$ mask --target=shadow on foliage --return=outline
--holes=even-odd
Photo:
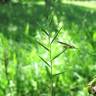
[[[13,3],[11,4],[4,4],[6,5],[1,4],[0,7],[0,32],[4,34],[3,35],[9,39],[10,37],[13,40],[21,42],[19,41],[22,41],[23,42],[28,39],[29,41],[33,39],[36,34],[37,29],[38,31],[38,26],[37,22],[41,22],[40,21],[42,22],[42,19],[40,18],[43,18],[45,8],[43,7],[45,6],[39,5],[33,5],[35,4],[31,5],[25,4],[25,5],[17,3],[18,4],[13,4]]]

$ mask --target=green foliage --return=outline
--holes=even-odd
[[[89,96],[89,93],[94,93],[92,89],[95,86],[90,87],[88,84],[92,83],[95,80],[93,79],[96,74],[96,7],[91,7],[88,5],[94,6],[96,2],[94,0],[94,4],[86,0],[87,4],[83,2],[72,3],[70,0],[70,4],[63,0],[11,0],[7,3],[0,3],[0,96],[50,96],[50,90],[54,92],[55,96]],[[88,87],[92,92],[88,93]],[[40,55],[40,59],[39,56],[37,56]]]
[[[44,60],[44,58],[43,58],[40,56],[39,56],[44,63],[48,65],[47,67],[46,65],[47,76],[49,77],[50,83],[48,85],[50,84],[50,89],[49,87],[50,91],[47,93],[45,93],[46,95],[50,93],[50,96],[55,96],[56,94],[54,91],[55,88],[54,88],[53,84],[56,84],[56,82],[54,82],[54,78],[52,78],[58,75],[64,74],[64,72],[62,72],[54,74],[53,71],[54,66],[53,61],[59,57],[59,56],[65,52],[65,50],[66,50],[70,48],[75,48],[75,47],[63,42],[58,41],[58,43],[63,44],[63,51],[58,53],[57,55],[52,58],[52,52],[53,50],[52,45],[54,41],[55,43],[57,36],[58,36],[60,31],[61,31],[62,27],[59,29],[60,30],[56,32],[53,37],[52,36],[51,32],[49,33],[44,29],[41,30],[48,36],[48,40],[45,40],[50,42],[48,42],[49,48],[45,47],[45,45],[44,45],[38,41],[36,42],[43,47],[47,52],[48,50],[49,58],[49,64],[48,61]],[[50,39],[52,38],[52,40]]]

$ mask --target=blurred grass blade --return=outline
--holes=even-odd
[[[45,66],[48,77],[52,78],[51,77],[51,74],[49,68],[46,66]]]
[[[51,67],[48,63],[48,62],[44,60],[41,56],[39,56],[42,61],[46,63],[49,67]]]
[[[41,29],[49,38],[49,34],[45,29],[41,28]]]
[[[54,40],[55,40],[58,35],[59,31],[60,32],[62,28],[62,26],[55,35],[51,42],[51,44],[52,44]]]
[[[47,18],[48,22],[48,26],[51,26],[53,19],[53,12],[51,12],[49,16]]]
[[[57,42],[63,45],[64,45],[65,48],[75,48],[75,47],[66,43],[59,41]]]
[[[64,72],[60,72],[60,73],[55,74],[52,76],[57,76],[63,74],[64,74]]]
[[[52,14],[50,21],[49,22],[49,26],[51,26],[53,20],[53,16]]]
[[[44,28],[43,29],[39,23],[37,23],[40,27],[43,32],[48,36],[49,36],[49,34]]]
[[[96,82],[96,78],[95,78],[91,81],[90,81],[88,85],[91,86]]]
[[[39,45],[43,46],[42,47],[48,51],[49,51],[49,49],[38,41],[37,41]]]
[[[60,56],[66,49],[63,50],[63,51],[58,54],[54,57],[53,57],[52,61],[53,60]]]

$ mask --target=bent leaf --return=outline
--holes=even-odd
[[[54,57],[53,57],[52,61],[53,60],[60,56],[66,49],[63,50],[63,51],[58,54]]]
[[[60,41],[56,41],[59,43],[63,45],[64,45],[65,48],[76,48],[72,45],[70,45],[66,43]]]
[[[49,51],[49,49],[38,41],[37,41],[39,45],[43,46],[42,47],[48,51]]]
[[[39,56],[41,60],[45,63],[50,67],[51,67],[49,63],[48,65],[48,62],[44,60],[41,56]]]
[[[59,32],[61,31],[62,27],[61,27],[52,40],[51,43],[52,44],[54,40],[55,40],[58,35]]]

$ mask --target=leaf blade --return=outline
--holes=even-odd
[[[42,47],[48,51],[49,51],[49,49],[38,41],[37,42],[38,44],[42,46]]]
[[[55,35],[51,42],[51,44],[52,44],[54,40],[55,40],[62,28],[62,26],[57,33]]]
[[[40,29],[49,37],[49,33],[43,28]]]
[[[39,56],[41,60],[45,63],[50,67],[51,67],[50,64],[46,61],[40,56]]]
[[[64,72],[60,72],[60,73],[53,74],[54,77],[59,75],[64,74]]]
[[[53,19],[53,15],[52,15],[50,20],[49,23],[49,27],[52,23]]]
[[[49,33],[43,28],[42,27],[39,23],[37,23],[40,27],[41,30],[48,36],[49,36]]]
[[[75,46],[67,44],[67,43],[59,41],[56,41],[59,43],[63,45],[65,46],[63,47],[70,48],[75,48]]]
[[[66,49],[63,50],[63,51],[58,54],[54,57],[53,57],[52,61],[62,54],[65,50],[66,52]]]

